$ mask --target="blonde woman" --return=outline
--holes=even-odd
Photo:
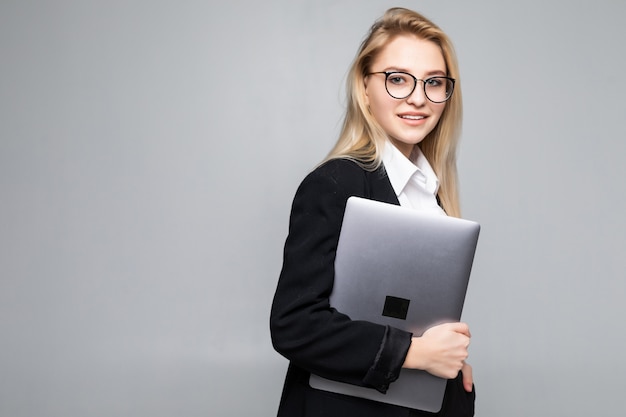
[[[397,328],[361,321],[354,321],[330,307],[328,298],[332,290],[334,278],[334,258],[346,202],[351,195],[409,207],[441,215],[459,216],[456,163],[456,151],[462,113],[458,68],[451,41],[436,25],[418,13],[403,8],[392,8],[372,26],[351,67],[347,84],[348,104],[342,131],[337,143],[325,160],[303,180],[295,195],[284,252],[284,261],[272,307],[270,325],[274,348],[290,361],[278,413],[280,417],[331,416],[354,417],[433,416],[426,412],[313,389],[308,384],[310,374],[374,389],[384,393],[397,378],[401,368],[421,369],[448,380],[440,416],[473,416],[475,398],[471,368],[465,362],[471,337],[467,323],[452,323],[434,326],[418,337]]]

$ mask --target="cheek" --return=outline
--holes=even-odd
[[[370,112],[375,119],[380,123],[384,123],[384,120],[388,119],[389,111],[388,106],[383,103],[378,101],[372,100],[370,107]]]
[[[433,114],[435,114],[437,119],[437,123],[440,120],[444,110],[445,110],[445,104],[441,105],[435,105],[432,110],[433,110]]]
[[[368,106],[369,105],[372,112],[381,116],[389,112],[392,112],[396,105],[396,103],[390,100],[390,97],[386,93],[382,95],[377,92],[370,95]]]

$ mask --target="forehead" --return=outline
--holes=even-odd
[[[393,70],[391,69],[404,70],[410,72],[415,75],[421,75],[433,72],[442,72],[447,73],[445,61],[440,47],[432,41],[426,40],[410,35],[401,35],[390,41],[381,51],[374,61],[372,71]]]

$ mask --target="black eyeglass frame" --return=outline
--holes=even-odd
[[[425,79],[419,79],[412,75],[412,74],[401,71],[380,71],[376,72],[372,72],[365,75],[380,74],[385,74],[385,88],[387,92],[392,98],[400,100],[409,97],[414,91],[417,86],[417,81],[422,81],[423,88],[425,97],[430,101],[437,104],[443,103],[447,101],[452,97],[454,90],[456,79],[446,76],[437,76],[429,77]],[[397,97],[391,94],[388,89],[387,84],[388,78],[393,74],[400,74],[407,75],[414,79],[414,85],[410,92],[405,96],[401,97]],[[427,82],[434,79],[445,79],[450,81],[452,86],[450,93],[445,100],[441,101],[435,101],[430,98],[426,92],[426,88]]]

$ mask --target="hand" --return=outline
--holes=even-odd
[[[461,370],[463,375],[463,384],[464,388],[467,392],[471,392],[473,388],[473,372],[472,368],[469,364],[465,363],[464,364]]]
[[[429,329],[420,337],[414,337],[413,339],[403,366],[409,368],[426,370],[428,372],[436,376],[447,379],[452,379],[456,377],[465,364],[465,360],[468,356],[468,348],[471,336],[468,325],[464,323],[448,323],[435,326]],[[471,380],[471,367],[470,370],[470,382]]]

